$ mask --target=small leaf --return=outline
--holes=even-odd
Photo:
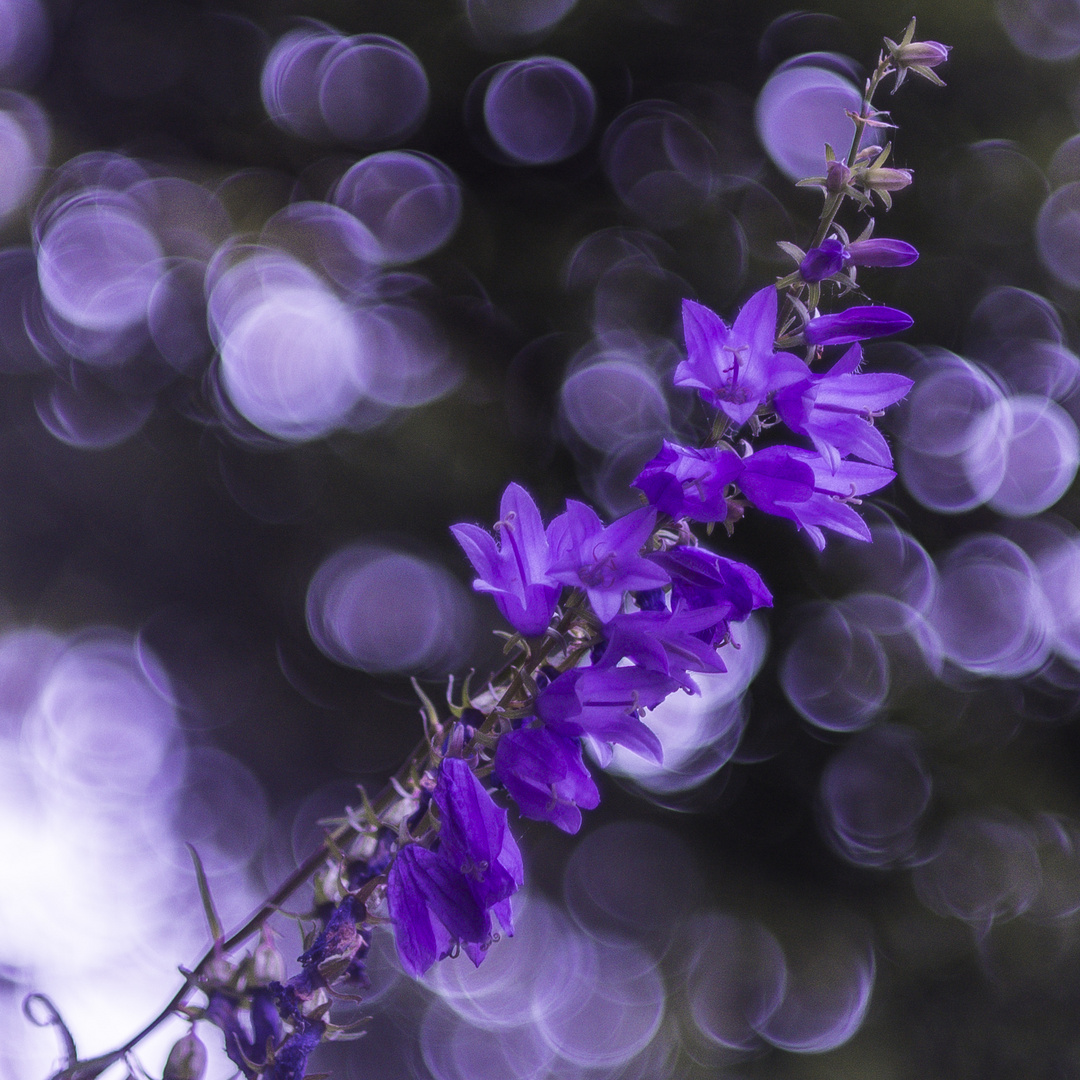
[[[199,855],[192,844],[185,843],[193,862],[200,895],[211,934],[215,945],[219,944],[223,939],[223,927],[214,905],[205,871]]]
[[[779,247],[798,264],[805,258],[805,252],[796,245],[785,241],[778,241],[777,246]]]

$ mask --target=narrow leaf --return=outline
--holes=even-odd
[[[205,871],[199,855],[191,843],[185,844],[190,854],[194,867],[201,899],[211,934],[215,945],[219,944],[224,939],[223,927],[214,905]]]

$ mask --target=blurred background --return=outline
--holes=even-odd
[[[775,610],[742,626],[725,676],[705,677],[700,698],[677,695],[648,718],[666,746],[663,769],[620,751],[601,780],[604,798],[577,838],[518,822],[528,868],[517,939],[497,944],[482,968],[447,960],[421,985],[402,977],[386,934],[376,935],[368,1000],[335,1007],[341,1021],[372,1015],[365,1039],[320,1048],[310,1068],[342,1080],[731,1077],[1080,1077],[1080,978],[1080,511],[1073,484],[1080,455],[1080,5],[1068,0],[819,3],[809,10],[704,0],[326,0],[0,0],[0,1079],[40,1080],[57,1061],[55,1038],[20,1013],[28,991],[50,994],[87,1057],[123,1041],[164,1003],[208,941],[185,841],[198,847],[225,922],[238,922],[318,841],[321,820],[380,787],[422,732],[411,675],[438,701],[448,678],[499,663],[498,613],[470,590],[471,571],[446,529],[457,521],[491,522],[507,481],[524,483],[549,517],[575,496],[613,517],[637,504],[628,483],[665,437],[691,439],[702,418],[669,380],[681,353],[680,299],[692,296],[730,318],[747,295],[793,268],[775,242],[808,243],[821,197],[791,181],[822,171],[824,142],[846,147],[866,68],[916,14],[920,36],[954,45],[942,91],[914,78],[892,100],[894,163],[916,172],[874,234],[912,241],[923,255],[911,269],[860,271],[868,295],[915,316],[905,340],[867,348],[869,369],[902,371],[917,382],[908,400],[885,419],[900,478],[862,508],[876,538],[871,547],[831,539],[823,557],[787,522],[752,515],[712,547],[758,568],[776,596]],[[213,1080],[233,1075],[216,1030],[204,1025]],[[147,1043],[141,1061],[156,1076],[179,1025]],[[283,915],[274,927],[289,962],[302,950],[297,923]]]

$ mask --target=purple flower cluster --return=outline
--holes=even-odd
[[[687,521],[732,523],[748,504],[796,523],[821,549],[825,529],[867,541],[871,535],[851,504],[893,480],[891,453],[872,419],[907,393],[911,381],[898,375],[861,374],[862,348],[855,343],[827,371],[815,374],[799,356],[776,349],[778,293],[771,285],[752,296],[729,328],[714,312],[690,300],[682,305],[688,357],[675,370],[675,385],[693,388],[719,415],[714,432],[749,425],[753,434],[779,420],[813,447],[777,445],[741,452],[728,440],[696,449],[667,442],[634,481],[650,503],[605,526],[592,508],[573,500],[546,526],[529,493],[514,483],[504,492],[494,536],[475,524],[458,524],[451,530],[475,569],[474,589],[491,594],[505,617],[522,637],[537,638],[559,617],[559,633],[543,642],[561,641],[562,659],[538,670],[531,689],[505,713],[498,703],[488,717],[497,723],[490,770],[525,817],[551,822],[571,834],[581,828],[582,810],[597,806],[600,794],[583,758],[583,739],[603,766],[618,745],[660,764],[664,748],[643,717],[676,690],[699,693],[693,674],[726,671],[718,650],[729,638],[730,624],[773,602],[770,592],[752,568],[698,547]],[[463,756],[443,758],[432,798],[440,823],[436,845],[405,844],[390,871],[386,894],[404,968],[415,976],[459,946],[479,964],[492,937],[492,915],[511,934],[510,896],[521,882],[521,858],[501,811]],[[854,307],[839,314],[805,318],[801,340],[817,344],[845,343],[906,327],[911,319],[889,307]],[[907,258],[887,240],[870,249],[865,243],[808,254],[810,262],[835,255],[837,271],[848,261]],[[564,616],[559,602],[566,587],[573,590]],[[579,634],[569,646],[561,634],[573,626]]]
[[[712,442],[697,448],[666,442],[633,482],[649,503],[606,525],[589,505],[573,500],[546,525],[532,496],[516,483],[505,488],[493,532],[465,522],[451,529],[475,571],[474,589],[490,594],[516,633],[523,655],[479,710],[467,697],[454,714],[460,718],[413,775],[406,818],[393,828],[377,815],[371,819],[367,854],[344,867],[342,900],[329,908],[295,978],[245,992],[213,989],[204,1015],[224,1031],[227,1051],[246,1078],[301,1078],[309,1053],[328,1032],[329,995],[338,979],[362,984],[370,933],[367,904],[382,888],[403,969],[419,978],[439,959],[463,951],[478,966],[500,933],[513,936],[512,898],[523,883],[523,858],[493,790],[503,789],[523,816],[575,833],[601,798],[583,751],[605,766],[618,746],[661,764],[664,747],[644,717],[674,692],[700,693],[695,676],[727,671],[719,650],[730,640],[731,627],[773,599],[755,570],[699,546],[691,522],[734,524],[748,505],[794,522],[821,550],[826,530],[868,541],[871,535],[852,505],[893,479],[892,456],[873,419],[907,393],[911,381],[896,374],[861,374],[861,339],[910,326],[909,316],[888,307],[851,307],[835,315],[803,313],[801,330],[784,340],[811,346],[852,344],[827,370],[816,372],[800,356],[777,350],[778,290],[771,286],[754,293],[730,326],[708,308],[687,299],[682,307],[688,357],[674,371],[674,384],[695,389],[714,415]],[[845,240],[815,247],[801,260],[800,289],[815,289],[853,265],[903,265],[915,252],[897,241]],[[742,431],[753,437],[780,422],[810,445],[750,446]]]
[[[301,972],[283,984],[276,979],[245,994],[213,988],[203,1016],[223,1031],[226,1053],[247,1080],[302,1080],[308,1057],[323,1039],[329,1025],[325,1020],[329,988],[339,980],[358,988],[366,985],[365,961],[372,937],[366,923],[366,908],[355,896],[349,895],[326,914],[324,924],[307,950],[300,956]],[[246,1012],[246,1024],[240,1017]]]
[[[773,416],[810,441],[814,450],[779,444],[741,455],[729,441],[698,449],[667,442],[633,482],[656,509],[673,517],[703,522],[736,521],[746,504],[795,522],[820,550],[825,546],[824,529],[867,541],[871,534],[851,505],[862,495],[878,490],[895,478],[888,444],[872,422],[886,407],[900,400],[912,386],[910,379],[894,374],[861,374],[862,347],[855,343],[827,371],[817,375],[794,354],[776,351],[777,290],[770,286],[752,295],[729,329],[719,316],[694,301],[684,301],[683,314],[688,357],[675,370],[676,385],[692,387],[736,429],[753,420],[762,428]],[[811,344],[842,344],[908,327],[912,321],[904,313],[885,307],[851,307],[841,313],[810,318],[803,329],[804,339]]]
[[[452,530],[478,574],[474,588],[492,594],[502,612],[521,635],[535,637],[548,628],[566,586],[583,635],[555,667],[545,666],[524,705],[505,715],[493,709],[501,729],[490,760],[493,775],[525,817],[548,821],[570,834],[581,828],[582,810],[597,807],[600,793],[583,757],[583,740],[588,738],[594,757],[605,764],[617,744],[660,763],[662,744],[641,718],[674,691],[699,692],[691,673],[726,671],[717,649],[729,639],[730,626],[773,600],[758,575],[749,567],[687,543],[658,543],[656,509],[643,506],[606,526],[591,508],[574,500],[545,527],[534,501],[522,487],[512,483],[502,497],[496,539],[476,525],[458,525]],[[437,960],[460,948],[478,964],[495,935],[493,918],[508,935],[513,931],[510,897],[522,883],[522,858],[508,827],[506,811],[498,807],[467,758],[453,752],[441,760],[430,801],[438,822],[437,840],[402,844],[388,874],[386,896],[403,968],[416,977]]]

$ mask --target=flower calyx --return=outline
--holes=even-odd
[[[861,201],[865,204],[871,203],[871,196],[876,194],[887,209],[891,208],[891,192],[901,190],[913,182],[913,173],[910,169],[889,167],[885,165],[891,151],[891,142],[883,148],[866,148],[858,155],[855,166],[852,172],[851,185],[862,193]],[[872,153],[876,153],[876,157],[869,161]]]
[[[898,75],[892,90],[893,94],[901,86],[908,72],[925,79],[938,86],[946,86],[944,82],[932,69],[947,61],[951,47],[935,41],[914,41],[916,20],[913,16],[899,44],[888,37],[884,39],[890,62]]]

